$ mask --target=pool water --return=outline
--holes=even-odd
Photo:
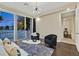
[[[15,39],[14,38],[14,30],[0,30],[0,39],[2,39],[6,37],[10,39],[11,40]],[[17,38],[20,39],[24,39],[25,37],[25,30],[18,30],[17,33]]]

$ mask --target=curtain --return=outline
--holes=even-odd
[[[36,19],[34,17],[33,22],[33,32],[36,32]]]

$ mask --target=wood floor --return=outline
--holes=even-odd
[[[77,50],[75,45],[65,43],[61,42],[57,43],[56,49],[54,51],[52,55],[53,56],[79,56],[79,54]]]

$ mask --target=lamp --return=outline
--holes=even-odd
[[[38,17],[36,17],[36,21],[39,21],[41,19]]]

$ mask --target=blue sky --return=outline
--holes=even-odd
[[[3,18],[3,21],[0,22],[0,26],[6,26],[7,25],[12,26],[14,23],[13,18],[13,14],[5,12],[0,11],[0,16],[4,17]]]

